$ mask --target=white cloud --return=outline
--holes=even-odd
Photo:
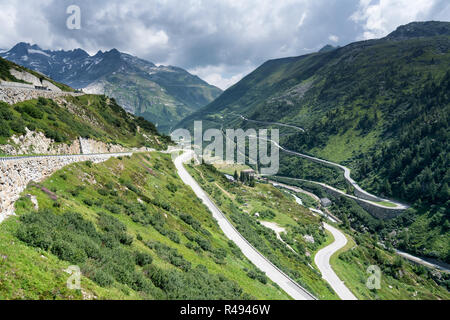
[[[331,41],[337,43],[339,41],[339,37],[335,35],[331,35],[327,38]]]
[[[0,42],[4,47],[13,45],[13,38],[16,33],[14,29],[15,24],[16,12],[15,8],[11,5],[5,3],[0,5]]]
[[[224,90],[230,87],[239,81],[254,69],[255,67],[247,66],[244,72],[238,72],[238,73],[231,71],[230,73],[227,69],[227,66],[223,65],[217,66],[209,66],[196,68],[188,70],[191,73],[198,76],[210,84],[214,85]]]
[[[146,54],[153,48],[157,47],[161,49],[167,47],[169,41],[169,37],[164,30],[154,30],[150,28],[140,27],[134,27],[134,26],[129,28],[133,35],[130,39],[129,47],[132,48],[135,54],[140,55]]]
[[[302,27],[304,23],[306,18],[307,18],[307,13],[305,13],[307,12],[303,13],[301,18],[297,25],[297,29],[298,28]]]
[[[300,55],[316,51],[326,42],[343,44],[352,42],[359,38],[381,37],[398,26],[416,20],[450,20],[450,7],[447,0],[285,0],[281,1],[265,0],[154,0],[150,1],[134,0],[0,0],[0,48],[8,48],[21,41],[33,43],[49,49],[72,49],[80,47],[91,53],[114,48],[150,61],[198,71],[199,76],[224,89],[250,71],[249,67],[255,67],[270,59]],[[65,23],[67,18],[66,7],[75,3],[81,7],[82,30],[68,30]]]
[[[354,21],[363,24],[364,31],[359,37],[363,39],[381,38],[396,29],[399,25],[406,24],[413,21],[430,19],[429,14],[433,8],[439,1],[437,0],[380,0],[376,1],[370,0],[360,0],[359,8],[350,18]]]

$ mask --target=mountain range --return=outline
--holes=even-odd
[[[401,300],[450,299],[450,273],[406,261],[401,251],[450,263],[450,156],[450,23],[426,22],[402,26],[383,39],[356,42],[343,47],[326,46],[317,53],[268,61],[205,107],[208,85],[180,68],[159,66],[115,50],[90,55],[79,49],[67,52],[43,50],[36,45],[20,44],[3,54],[8,58],[30,66],[34,71],[0,57],[0,193],[13,207],[15,213],[0,223],[0,299],[51,299],[270,300],[295,298],[285,288],[293,284],[318,299],[329,300],[343,298],[336,282],[358,299]],[[270,178],[287,184],[270,183],[257,179],[229,179],[248,167],[240,165],[183,165],[165,151],[173,142],[145,118],[127,113],[115,100],[104,95],[84,94],[54,80],[63,76],[76,88],[113,95],[120,101],[143,96],[162,105],[142,113],[148,118],[168,120],[159,127],[168,129],[181,117],[177,108],[171,114],[166,101],[186,106],[186,113],[199,110],[179,123],[179,127],[191,127],[193,120],[204,120],[204,127],[229,128],[280,127],[281,144],[284,148],[336,162],[351,168],[351,176],[368,191],[407,203],[398,216],[383,220],[370,215],[359,202],[326,191],[310,180],[350,192],[357,184],[344,182],[342,173],[324,165],[280,152],[280,176]],[[94,152],[107,153],[134,150],[100,163],[82,160],[63,167],[51,167],[52,161]],[[368,287],[368,266],[377,266],[383,277],[379,290]],[[73,267],[79,268],[80,290],[73,290],[68,286]],[[259,258],[275,268],[283,280],[266,269]],[[373,200],[372,205],[388,208],[395,203]],[[33,154],[45,157],[2,157]],[[322,265],[334,274],[335,280],[330,279]],[[43,169],[50,170],[47,176],[38,179]],[[128,104],[126,110],[140,114]],[[17,193],[17,201],[8,201]]]
[[[113,98],[128,111],[155,123],[161,131],[167,132],[177,122],[215,99],[222,91],[218,88],[210,85],[198,77],[189,73],[185,70],[174,66],[158,66],[153,63],[119,51],[115,49],[105,52],[99,51],[92,56],[82,49],[67,51],[62,50],[58,51],[45,50],[36,45],[21,42],[8,51],[2,52],[0,56],[13,62],[41,73],[57,81],[92,94],[105,94]]]
[[[387,97],[399,90],[391,83],[401,77],[405,85],[410,89],[423,85],[423,75],[430,72],[442,76],[448,67],[448,56],[450,29],[450,22],[417,22],[402,26],[384,38],[357,42],[341,47],[326,46],[318,52],[297,57],[292,57],[269,60],[227,90],[216,100],[180,122],[179,127],[187,127],[194,120],[210,121],[215,125],[219,123],[229,125],[243,123],[235,113],[242,113],[251,119],[277,121],[296,124],[306,128],[314,126],[323,114],[346,105],[369,91],[371,95]],[[414,72],[418,75],[407,79],[408,73]],[[350,151],[342,160],[352,155]],[[365,105],[370,106],[373,98]],[[365,115],[361,111],[360,116]]]

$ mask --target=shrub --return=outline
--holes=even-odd
[[[134,272],[133,274],[131,286],[134,290],[148,293],[152,293],[153,289],[155,289],[153,283],[140,272]]]
[[[48,128],[44,128],[44,133],[46,137],[53,140],[58,143],[66,140],[66,137],[65,137],[59,132],[47,127]]]
[[[258,270],[257,271],[253,270],[249,270],[247,274],[249,278],[258,280],[260,282],[263,284],[266,284],[267,282],[267,276],[262,272]]]
[[[179,188],[175,185],[176,184],[170,183],[166,186],[167,188],[170,192],[175,193],[178,189]]]
[[[260,214],[261,219],[270,219],[268,220],[275,218],[276,215],[272,210],[268,209],[269,210],[262,211]]]
[[[19,110],[21,113],[25,113],[32,117],[33,118],[38,119],[42,119],[44,114],[41,110],[32,105],[28,104],[26,104],[26,105],[19,109]]]
[[[5,106],[0,105],[0,119],[7,120],[12,120],[13,118],[13,114],[9,107],[6,104],[6,108]]]
[[[41,97],[39,97],[38,100],[37,105],[40,106],[46,106],[47,104],[47,100],[45,98]]]
[[[50,251],[61,259],[73,263],[81,263],[85,261],[87,257],[85,251],[77,247],[73,244],[67,241],[61,239],[54,242]]]
[[[23,134],[22,135],[26,134],[25,125],[23,120],[19,118],[16,118],[18,119],[14,119],[11,123],[10,121],[10,126],[12,130],[19,134]]]
[[[9,123],[4,120],[0,119],[0,137],[4,137],[9,138],[11,135]]]
[[[97,199],[94,201],[94,205],[98,207],[102,207],[104,202],[103,199],[99,198],[101,199]]]
[[[133,237],[126,232],[127,230],[125,225],[117,219],[105,213],[100,213],[99,216],[98,223],[99,227],[107,233],[108,237],[112,237],[121,243],[125,245],[131,245],[133,241]],[[110,240],[112,239],[107,239]]]
[[[92,278],[92,280],[98,284],[103,287],[107,287],[111,286],[114,282],[114,278],[111,275],[100,269],[96,271]]]
[[[90,199],[83,199],[83,203],[90,207],[93,205],[93,201]]]
[[[31,246],[41,248],[45,250],[48,250],[52,243],[52,238],[49,230],[44,227],[40,225],[31,224],[21,225],[18,231],[17,235],[19,239]]]
[[[109,192],[111,196],[116,197],[118,197],[118,192],[116,190],[112,190]]]
[[[211,251],[212,249],[211,243],[207,240],[201,237],[197,237],[195,240],[195,241],[203,250],[207,251]]]
[[[174,242],[179,244],[180,242],[180,238],[177,233],[171,230],[169,230],[167,234],[168,238]]]
[[[141,252],[135,252],[135,260],[136,264],[140,266],[144,266],[152,263],[153,259],[153,257],[149,254]]]
[[[69,191],[72,196],[75,197],[79,196],[80,192],[84,190],[85,188],[81,186],[77,186],[76,188],[70,191]]]
[[[152,281],[154,285],[158,287],[163,289],[166,288],[169,280],[167,272],[166,272],[160,268],[154,265],[148,265],[144,267],[143,271],[146,276]]]
[[[121,212],[121,208],[118,206],[114,204],[108,204],[104,207],[112,213],[117,214],[119,214]]]
[[[102,188],[103,189],[98,189],[97,191],[99,194],[103,196],[107,196],[109,193],[110,192],[106,189]]]
[[[130,183],[127,183],[126,186],[129,190],[137,194],[139,194],[139,190],[134,186]]]

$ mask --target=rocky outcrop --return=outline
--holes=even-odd
[[[107,153],[124,152],[128,151],[127,149],[119,145],[109,144],[95,140],[82,138],[81,137],[77,140],[80,146],[80,152],[78,152],[82,154],[103,153]],[[148,151],[144,148],[139,151]]]
[[[28,88],[20,87],[14,87],[10,86],[0,85],[0,101],[3,101],[9,104],[14,104],[25,101],[41,97],[49,99],[54,99],[58,97],[71,95],[72,96],[78,96],[83,95],[83,93],[63,92],[65,91],[57,92],[53,91],[37,90]]]
[[[103,162],[113,157],[132,155],[132,153],[113,153],[111,154],[83,155],[53,156],[29,157],[8,159],[6,158],[0,158],[0,222],[10,215],[14,214],[14,204],[31,181],[39,182],[50,176],[51,174],[67,165],[77,162],[90,161],[97,163]]]
[[[35,154],[40,155],[46,154],[50,155],[65,154],[80,154],[81,152],[80,144],[78,140],[73,141],[71,144],[55,143],[54,140],[45,137],[44,133],[31,131],[26,128],[26,134],[21,136],[13,136],[8,144],[4,145],[0,145],[0,152],[4,154],[12,156],[23,155],[31,155]]]
[[[130,151],[139,152],[151,151],[154,150],[146,147],[129,149],[119,145],[97,141],[92,139],[78,138],[69,144],[61,143],[57,143],[53,140],[45,137],[44,133],[40,132],[31,131],[26,128],[26,134],[21,136],[13,136],[8,144],[4,145],[0,145],[0,153],[2,153],[10,156],[27,155],[68,155],[83,154],[106,153],[128,152]]]

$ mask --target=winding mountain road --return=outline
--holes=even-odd
[[[291,125],[275,122],[269,122],[256,120],[252,120],[247,118],[242,115],[238,115],[244,120],[250,122],[263,124],[270,125],[276,125],[291,128],[295,129],[302,132],[306,132],[305,131],[303,128]]]
[[[333,236],[334,242],[316,253],[314,261],[321,273],[324,280],[327,281],[339,297],[343,300],[358,300],[339,278],[335,272],[332,269],[330,262],[331,256],[347,244],[347,238],[342,232],[326,223],[324,223],[324,228],[330,232]],[[298,190],[297,188],[273,182],[271,182],[273,186],[278,186],[289,189],[296,192],[301,192],[304,190]],[[310,209],[313,213],[315,213],[326,216],[331,222],[337,223],[337,221],[332,217],[318,210]],[[301,200],[293,193],[295,200],[298,204],[303,205]],[[312,196],[317,200],[320,200],[316,195],[309,193]]]
[[[343,171],[345,180],[354,187],[355,191],[355,196],[362,200],[371,201],[371,204],[374,204],[384,208],[395,210],[405,210],[409,208],[409,206],[393,200],[381,198],[366,191],[359,186],[351,177],[351,170],[345,166],[329,161],[297,152],[287,149],[283,147],[278,143],[274,141],[269,139],[264,140],[271,142],[278,148],[282,151],[289,154],[307,159],[312,161],[318,163],[328,166],[335,167]],[[296,127],[291,125],[287,125],[275,122],[267,122],[263,121],[251,120],[247,118],[242,115],[238,115],[245,121],[260,123],[270,125],[275,125],[291,127],[304,132],[306,131],[300,127]],[[384,202],[391,203],[395,205],[395,207],[392,207],[383,205]],[[347,194],[340,191],[343,195],[348,196]],[[326,186],[334,189],[336,188],[326,185]]]
[[[221,229],[227,237],[235,243],[249,260],[269,277],[272,281],[276,283],[295,300],[316,300],[316,298],[268,260],[241,235],[221,211],[213,202],[206,193],[187,171],[183,164],[193,158],[193,152],[184,152],[175,159],[174,163],[180,177],[185,184],[191,187],[194,192],[203,202],[211,212],[218,223]]]
[[[347,244],[347,239],[343,233],[337,229],[326,223],[324,223],[324,228],[330,232],[334,236],[334,241],[333,243],[317,252],[315,256],[314,261],[316,265],[319,269],[321,273],[324,280],[327,281],[339,297],[343,300],[358,300],[349,289],[345,285],[339,278],[333,270],[330,264],[330,260],[333,254],[342,248]]]

